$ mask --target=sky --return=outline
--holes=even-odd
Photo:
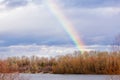
[[[68,34],[66,33],[61,24],[54,14],[51,12],[46,4],[46,0],[0,0],[0,44],[1,46],[5,46],[21,44],[41,44],[52,45],[69,44],[73,44],[73,43]],[[119,34],[120,22],[119,24],[120,18],[120,1],[118,0],[69,0],[56,0],[58,3],[58,5],[61,9],[65,16],[67,16],[68,20],[74,25],[74,27],[80,36],[80,37],[85,44],[88,45],[100,44],[105,45],[111,44],[111,42],[116,35]]]
[[[49,8],[47,4],[46,6],[47,0],[0,0],[0,46],[2,47],[6,47],[8,50],[8,47],[12,46],[25,45],[46,45],[53,46],[70,45],[74,45],[74,43],[71,39],[70,36],[63,28],[61,23]],[[116,35],[120,33],[120,6],[120,0],[55,0],[63,13],[63,14],[69,21],[80,36],[80,39],[83,41],[85,45],[108,45],[112,44],[113,40],[114,39]]]

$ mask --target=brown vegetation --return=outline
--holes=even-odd
[[[76,54],[63,56],[58,57],[57,61],[55,62],[57,62],[55,66],[53,66],[53,73],[70,74],[120,74],[120,53],[116,53],[112,52],[114,53],[102,52],[86,52],[83,54],[78,54],[80,53]]]
[[[29,58],[30,57],[26,57],[25,56],[21,57],[10,57],[4,60],[0,60],[0,73],[12,73],[16,72],[21,73],[38,73],[43,72],[47,73],[52,71],[52,65],[55,63],[54,58],[50,58],[50,59],[42,57],[42,58],[37,57],[33,56]]]
[[[28,57],[24,57],[26,56],[20,57],[14,57],[8,58],[5,60],[0,60],[0,73],[11,73],[15,72],[22,73],[41,73],[39,72],[48,73],[65,74],[120,74],[120,53],[116,52],[97,52],[94,51],[90,52],[85,52],[82,54],[78,52],[73,53],[75,54],[70,54],[63,56],[58,56],[54,58],[34,57],[36,56]]]
[[[27,77],[21,76],[20,75],[18,72],[17,68],[19,67],[15,64],[13,63],[11,63],[7,60],[0,60],[0,80],[28,80]]]

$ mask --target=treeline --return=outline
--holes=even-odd
[[[82,54],[77,53],[72,55],[60,56],[57,60],[56,62],[58,63],[54,66],[53,67],[53,73],[69,74],[120,74],[120,53],[115,52],[111,53],[107,52],[86,52]]]
[[[64,74],[120,74],[120,52],[97,52],[94,51],[90,52],[85,52],[82,54],[79,52],[75,52],[75,53],[62,56],[58,56],[53,58],[35,57],[37,56],[28,57],[22,56],[24,57],[14,57],[8,58],[4,60],[1,59],[0,62],[0,73],[11,73],[15,72],[22,73],[41,73],[39,72],[47,73]]]
[[[42,58],[34,56],[30,57],[27,57],[23,56],[21,57],[10,57],[4,60],[0,60],[0,73],[12,73],[16,72],[21,73],[41,73],[39,72],[50,73],[52,71],[52,67],[54,63],[55,63],[54,58],[49,59],[47,58],[42,57]]]

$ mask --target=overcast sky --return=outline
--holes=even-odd
[[[61,24],[54,14],[51,12],[46,4],[47,0],[0,0],[0,46],[23,45],[29,45],[33,44],[42,45],[69,45],[73,44],[73,43],[68,34],[66,33]],[[55,0],[58,2],[58,6],[61,7],[62,10],[64,14],[74,26],[74,27],[78,32],[80,36],[81,34],[81,38],[86,45],[96,45],[94,44],[101,45],[106,45],[111,44],[111,43],[116,35],[120,33],[120,0]]]

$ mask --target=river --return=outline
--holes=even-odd
[[[105,75],[72,75],[62,74],[64,75],[60,74],[21,74],[23,75],[29,79],[29,80],[120,80],[120,78],[119,76],[115,76]],[[113,77],[113,79],[109,79],[112,77]],[[118,79],[118,78],[119,78],[119,79]]]

